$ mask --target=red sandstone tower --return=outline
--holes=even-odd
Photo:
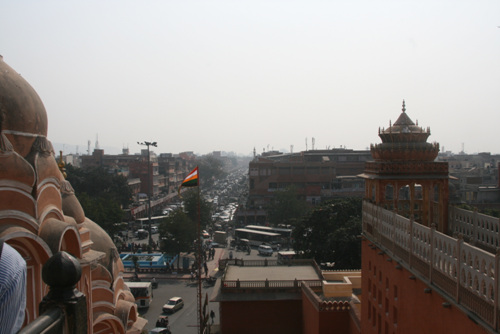
[[[439,231],[446,232],[447,228],[444,223],[447,218],[448,194],[448,162],[434,162],[439,152],[439,143],[428,143],[427,139],[430,135],[430,128],[424,129],[413,122],[406,113],[405,102],[403,101],[402,112],[396,122],[387,129],[379,129],[379,136],[382,140],[382,144],[371,144],[371,151],[374,161],[366,163],[365,172],[361,175],[365,180],[365,199],[388,210],[392,210],[407,218],[412,217],[417,222],[429,227],[434,223]]]
[[[417,125],[407,116],[404,101],[402,113],[394,124],[387,129],[378,130],[383,143],[370,146],[374,161],[367,163],[365,171],[360,177],[365,179],[365,199],[363,205],[362,274],[362,294],[361,333],[414,334],[427,333],[488,333],[484,318],[495,327],[493,301],[495,297],[491,274],[478,267],[469,259],[475,256],[484,268],[493,268],[494,257],[470,245],[466,245],[461,237],[456,239],[446,234],[450,228],[448,216],[448,163],[434,162],[439,150],[438,144],[426,143],[431,131]]]

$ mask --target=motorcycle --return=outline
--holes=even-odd
[[[204,286],[207,287],[214,286],[216,282],[217,279],[213,277],[210,276],[208,277],[204,280]]]

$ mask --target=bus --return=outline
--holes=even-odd
[[[135,228],[144,229],[144,228],[148,228],[149,224],[149,218],[147,217],[145,218],[139,218],[135,220],[134,224]],[[157,216],[151,217],[151,223],[153,224],[157,224],[161,222],[163,220],[169,216],[166,215],[162,215],[164,216]]]
[[[276,227],[272,227],[257,225],[248,225],[244,227],[247,229],[258,231],[268,232],[272,233],[276,233],[280,235],[280,239],[279,243],[283,245],[289,245],[291,241],[292,235],[292,229],[286,228]]]
[[[249,229],[254,230],[267,232],[276,233],[280,234],[283,238],[290,238],[292,233],[292,229],[286,228],[277,227],[273,227],[257,225],[249,225],[245,226],[245,229]]]
[[[280,234],[276,233],[266,232],[243,228],[235,229],[235,234],[236,240],[244,239],[248,240],[250,245],[254,246],[258,246],[265,243],[270,245],[275,248],[280,241]]]
[[[133,295],[138,308],[148,308],[151,303],[153,298],[152,283],[150,282],[125,282],[128,287]]]

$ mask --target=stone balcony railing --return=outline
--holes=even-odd
[[[307,259],[277,260],[270,260],[266,259],[262,260],[225,259],[224,259],[219,261],[219,270],[224,270],[229,265],[250,267],[287,266],[298,266],[311,265],[318,275],[319,279],[307,280],[299,280],[295,279],[289,280],[238,280],[227,280],[224,275],[221,279],[221,292],[240,292],[243,290],[259,290],[274,291],[279,290],[300,291],[302,284],[305,284],[314,290],[321,290],[323,281],[322,272],[314,260]]]
[[[226,280],[222,279],[221,282],[221,288],[224,293],[232,289],[299,289],[304,283],[308,286],[312,288],[318,287],[322,288],[322,280],[296,280],[254,280]]]
[[[500,227],[500,219],[495,217],[489,216],[479,213],[476,211],[470,211],[454,207],[449,207],[449,226],[451,233],[457,234],[462,234],[466,240],[473,244],[485,249],[492,251],[496,251],[497,248],[500,247],[499,237]]]
[[[498,330],[499,326],[498,295],[499,289],[498,282],[500,263],[500,253],[493,254],[465,242],[462,236],[456,238],[440,233],[433,227],[429,228],[368,202],[364,200],[363,207],[363,235],[373,243],[373,247],[378,247],[429,285],[437,287],[451,300],[469,310],[494,329]],[[487,239],[494,243],[498,236],[498,225],[492,223],[489,227],[493,230],[489,232],[485,230],[480,231],[472,226],[466,227],[467,224],[473,224],[473,220],[460,218],[460,222],[454,221],[453,217],[467,217],[472,218],[473,214],[467,215],[463,212],[459,214],[451,210],[449,226],[454,226],[454,230],[476,231],[468,234],[472,242],[483,243]],[[496,228],[497,237],[492,237]],[[488,218],[488,222],[495,221]],[[482,222],[477,226],[483,226]]]

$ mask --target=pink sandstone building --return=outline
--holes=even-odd
[[[60,251],[66,251],[78,259],[82,269],[82,276],[76,287],[80,291],[86,296],[88,320],[87,325],[88,333],[141,333],[146,321],[139,317],[134,298],[123,282],[123,266],[112,240],[97,224],[86,217],[70,185],[59,168],[52,145],[47,136],[48,120],[46,111],[40,98],[32,87],[13,69],[6,64],[0,55],[0,237],[17,250],[27,262],[27,301],[24,325],[29,324],[39,316],[38,306],[48,291],[48,287],[41,279],[42,266],[54,254]]]

